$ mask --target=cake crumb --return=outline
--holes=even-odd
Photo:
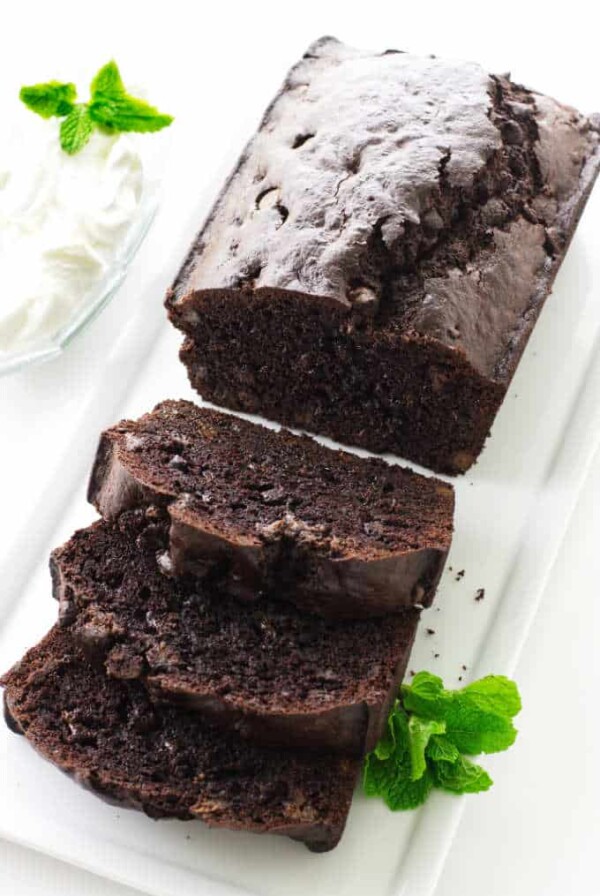
[[[463,676],[462,675],[458,677],[458,681],[462,681],[463,680]]]
[[[465,571],[463,568],[462,570],[458,571],[456,575],[455,580],[457,581],[461,580],[464,576],[465,575]]]
[[[467,671],[467,667],[464,663],[461,667],[463,671]]]
[[[433,654],[434,658],[439,658],[440,654],[439,653],[435,653]]]
[[[483,588],[479,588],[476,593],[474,600],[478,602],[484,599],[485,595],[485,589]]]
[[[411,677],[414,677],[416,673],[415,674],[414,670],[410,670],[409,674],[410,674]]]
[[[435,630],[431,628],[426,628],[426,631],[427,635],[433,635],[435,634]]]

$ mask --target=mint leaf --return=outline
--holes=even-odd
[[[432,764],[432,776],[436,786],[440,788],[457,794],[482,792],[489,789],[492,785],[493,781],[485,770],[465,757],[459,756],[454,762],[438,761]]]
[[[172,116],[162,114],[154,107],[142,100],[125,95],[118,98],[109,98],[92,102],[90,106],[90,113],[95,123],[111,133],[116,132],[156,132],[170,125],[173,120]]]
[[[376,758],[383,760],[389,758],[393,753],[396,747],[395,724],[394,720],[395,714],[402,711],[398,701],[396,700],[388,717],[386,729],[382,737],[378,742],[373,752]]]
[[[393,729],[394,752],[379,760],[374,752],[368,755],[365,761],[363,780],[365,795],[381,797],[389,808],[395,811],[415,808],[425,801],[433,785],[433,779],[428,769],[416,782],[411,779],[412,767],[409,744],[408,717],[402,708],[398,707],[392,714],[390,718]]]
[[[92,101],[119,97],[125,94],[125,88],[116,62],[112,60],[100,69],[91,82],[90,89]]]
[[[434,735],[440,735],[444,733],[446,729],[445,722],[433,720],[424,720],[415,715],[410,715],[408,723],[409,745],[409,751],[411,762],[411,780],[415,781],[422,777],[426,770],[426,763],[425,754],[430,738]]]
[[[411,781],[402,768],[391,759],[383,762],[376,760],[371,753],[365,760],[363,780],[363,786],[365,794],[370,797],[381,797],[389,808],[393,811],[399,811],[413,809],[424,803],[433,786],[433,778],[428,770],[418,781]]]
[[[455,692],[446,692],[449,698],[445,707],[444,715],[447,725],[447,736],[456,745],[460,752],[471,755],[498,752],[506,749],[513,744],[517,733],[511,719],[521,710],[521,701],[516,684],[503,676],[487,676]]]
[[[84,104],[76,105],[63,121],[60,128],[60,141],[62,149],[69,154],[75,154],[89,141],[91,134],[93,125],[89,113],[88,107]]]
[[[443,719],[443,715],[447,692],[444,689],[442,679],[428,672],[423,671],[416,674],[413,678],[410,685],[402,685],[401,690],[402,703],[407,710],[417,714],[424,718],[432,718]]]
[[[430,739],[426,749],[426,756],[433,761],[438,761],[455,762],[460,756],[458,749],[447,737],[434,735]]]
[[[461,693],[468,696],[471,703],[483,711],[513,717],[521,711],[521,700],[516,684],[506,677],[490,675],[472,683],[463,688]]]
[[[126,91],[118,68],[115,62],[111,61],[98,72],[91,84],[91,93],[90,114],[95,123],[108,132],[155,132],[169,125],[174,120],[171,116],[163,114],[147,102],[129,95]]]
[[[71,83],[63,83],[55,81],[22,87],[19,95],[22,102],[32,111],[44,118],[67,115],[72,111],[77,94],[75,85]]]
[[[514,743],[517,732],[510,718],[480,709],[476,702],[466,692],[457,692],[445,708],[444,716],[446,723],[446,736],[461,752],[470,755],[498,752],[506,749]]]

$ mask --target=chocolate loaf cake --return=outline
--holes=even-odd
[[[140,682],[112,680],[90,665],[65,631],[55,628],[0,680],[5,690],[5,715],[10,728],[24,735],[43,756],[97,794],[141,810],[153,818],[200,819],[210,826],[265,833],[283,834],[304,842],[313,851],[333,849],[342,835],[360,763],[349,759],[272,750],[248,744],[215,728],[205,717],[173,707],[153,705]]]
[[[166,532],[156,521],[156,509],[124,512],[114,524],[101,521],[78,533],[52,555],[51,565],[55,596],[60,602],[60,618],[80,647],[113,678],[143,681],[155,701],[178,703],[212,717],[217,723],[261,743],[334,751],[358,757],[374,746],[381,733],[407,663],[419,616],[416,609],[382,619],[331,622],[297,609],[293,604],[267,598],[251,603],[240,602],[211,587],[210,579],[175,580],[159,571]]]
[[[167,296],[168,316],[186,336],[181,353],[192,384],[205,398],[231,408],[252,412],[378,452],[390,451],[446,473],[465,472],[479,454],[563,258],[599,167],[599,121],[472,64],[396,52],[372,53],[354,50],[329,37],[315,42],[291,72],[233,172]]]
[[[230,593],[252,600],[263,591],[325,616],[341,618],[382,614],[413,605],[425,606],[431,604],[451,541],[454,495],[450,485],[374,459],[366,459],[323,447],[311,439],[280,432],[182,401],[166,401],[137,421],[124,421],[103,433],[90,481],[89,498],[105,519],[112,519],[127,507],[155,505],[167,509],[170,519],[170,561],[175,575],[208,573],[217,565]]]

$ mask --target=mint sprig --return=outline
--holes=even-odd
[[[489,789],[493,782],[487,772],[467,757],[506,750],[514,741],[517,733],[511,720],[522,708],[516,684],[503,676],[488,676],[458,690],[446,690],[440,677],[420,671],[409,685],[403,685],[390,713],[385,734],[365,760],[363,783],[366,795],[381,797],[392,810],[412,809],[423,803],[434,787],[457,794],[480,792]]]
[[[60,143],[65,152],[73,154],[82,149],[89,140],[94,128],[108,134],[123,132],[155,132],[171,124],[172,116],[164,114],[148,103],[128,93],[123,83],[117,64],[113,60],[101,68],[91,82],[89,102],[76,104],[77,92],[74,84],[54,81],[23,87],[20,92],[20,98],[29,109],[45,118],[62,117],[60,132]]]

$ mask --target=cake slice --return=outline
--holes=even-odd
[[[567,249],[600,166],[599,121],[472,63],[391,51],[359,51],[328,37],[315,42],[290,72],[201,229],[166,299],[170,319],[185,335],[181,356],[192,384],[205,399],[379,452],[392,452],[444,473],[465,472],[479,455]]]
[[[141,810],[153,818],[199,819],[211,826],[265,833],[283,834],[304,842],[314,852],[332,849],[341,838],[360,764],[355,761],[323,754],[314,755],[272,750],[248,744],[215,728],[205,717],[173,707],[153,705],[139,681],[118,681],[105,676],[85,659],[66,631],[54,627],[41,643],[29,651],[3,678],[6,720],[13,730],[24,735],[43,756],[97,794]]]
[[[387,618],[333,622],[297,609],[292,603],[266,598],[251,603],[238,601],[213,587],[210,578],[176,580],[160,571],[166,534],[153,511],[125,511],[114,524],[101,521],[76,533],[65,545],[53,553],[51,563],[55,597],[60,601],[60,618],[89,657],[114,678],[143,681],[156,701],[177,703],[213,717],[220,725],[237,731],[244,737],[267,744],[288,745],[360,756],[377,742],[407,663],[420,613],[411,609]]]
[[[204,574],[217,564],[231,591],[252,600],[263,590],[327,617],[352,617],[382,614],[409,606],[430,605],[451,543],[454,499],[452,486],[376,459],[366,459],[325,447],[308,438],[277,431],[183,401],[166,401],[137,421],[124,421],[103,434],[90,480],[89,497],[104,518],[112,519],[128,507],[154,504],[167,509],[170,517],[170,560],[175,574]]]

